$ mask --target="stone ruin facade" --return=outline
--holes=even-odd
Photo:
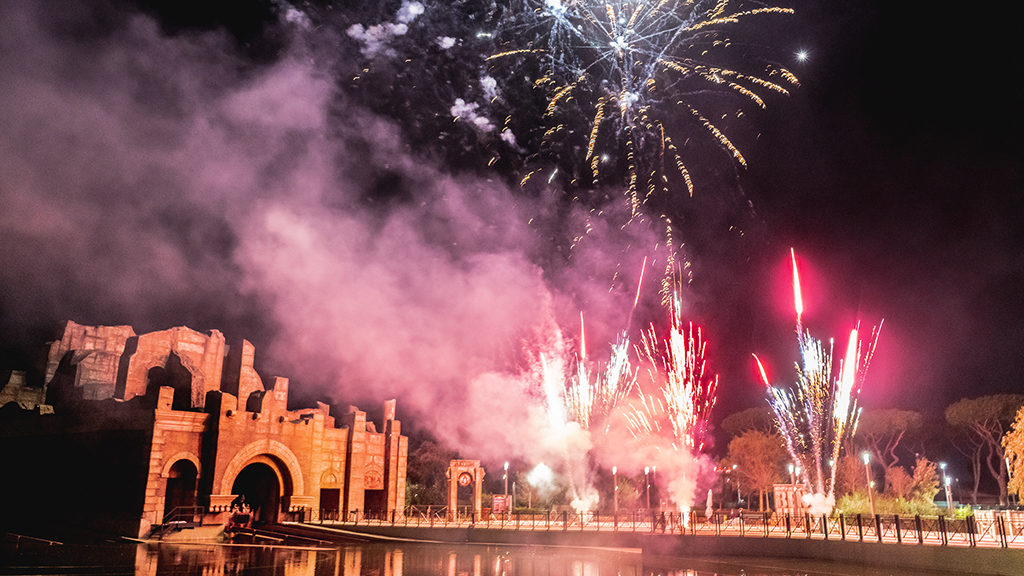
[[[68,321],[61,338],[49,345],[42,389],[26,386],[23,374],[15,372],[0,394],[0,440],[5,446],[6,473],[0,475],[0,492],[9,503],[9,519],[54,523],[145,535],[182,509],[197,514],[206,523],[221,523],[242,494],[258,519],[268,522],[371,516],[401,517],[403,513],[408,442],[395,415],[396,401],[385,401],[380,431],[355,405],[336,417],[326,404],[295,410],[288,410],[289,379],[277,376],[268,387],[253,367],[255,348],[248,340],[229,348],[220,332],[201,333],[183,326],[139,335],[129,326],[87,326]]]

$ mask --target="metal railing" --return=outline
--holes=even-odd
[[[952,519],[942,516],[906,516],[882,514],[869,515],[865,514],[824,516],[777,514],[769,512],[740,511],[731,513],[715,512],[709,518],[696,510],[686,514],[648,510],[637,510],[620,514],[578,513],[562,510],[551,510],[541,513],[491,513],[485,509],[479,516],[470,509],[459,509],[452,516],[444,506],[432,507],[409,507],[404,511],[350,511],[346,520],[321,510],[320,523],[385,526],[436,527],[468,527],[522,531],[609,532],[692,535],[752,538],[776,538],[870,542],[912,545],[931,545],[977,547],[1024,547],[1024,517],[1005,514]]]
[[[185,524],[193,526],[198,524],[197,519],[201,519],[204,513],[204,508],[200,506],[177,506],[165,514],[161,523],[162,525],[177,524]]]
[[[201,525],[204,512],[204,508],[200,506],[177,506],[166,513],[163,518],[161,523],[151,527],[150,532],[151,537],[161,538],[167,534],[187,528],[192,528]]]

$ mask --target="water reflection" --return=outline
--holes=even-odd
[[[532,576],[639,576],[643,573],[641,556],[638,552],[530,547],[526,548],[435,544],[383,545],[362,544],[330,549],[248,546],[221,546],[139,545],[136,553],[135,576],[229,576],[239,574],[263,576]]]
[[[135,576],[226,576],[240,574],[267,576],[335,576],[341,574],[338,569],[342,562],[342,551],[338,549],[321,549],[253,546],[147,545],[138,545],[135,560]],[[355,572],[344,573],[360,574],[357,567]]]
[[[884,569],[821,561],[750,558],[703,559],[644,556],[637,551],[546,547],[400,543],[346,545],[335,548],[235,545],[141,544],[137,546],[74,546],[0,548],[0,575],[113,574],[120,576],[303,576],[821,576],[878,576],[896,574],[903,576],[936,576],[936,572]]]

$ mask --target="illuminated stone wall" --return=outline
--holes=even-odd
[[[254,462],[269,467],[277,479],[281,494],[276,519],[318,519],[323,489],[336,496],[336,514],[350,519],[354,514],[401,515],[404,508],[407,438],[402,437],[393,399],[385,403],[381,430],[353,405],[336,419],[326,404],[295,410],[288,410],[289,380],[278,376],[268,388],[253,367],[255,349],[247,340],[231,350],[218,330],[204,334],[183,326],[137,336],[131,326],[84,326],[69,321],[61,339],[49,345],[44,402],[15,411],[7,410],[0,419],[0,435],[17,436],[0,440],[20,442],[18,470],[45,470],[51,475],[74,474],[60,465],[61,430],[72,420],[91,429],[90,440],[102,444],[106,435],[117,435],[128,421],[134,450],[114,473],[130,472],[131,478],[118,480],[119,487],[132,482],[134,516],[139,536],[147,533],[176,504],[201,506],[206,522],[223,521],[235,497],[232,489],[239,474]],[[7,480],[2,489],[32,493],[32,472]],[[168,491],[171,480],[182,476],[195,475],[193,492]],[[58,488],[49,485],[47,493],[34,496],[52,499]],[[3,418],[19,422],[4,426]],[[89,463],[73,458],[78,467]]]

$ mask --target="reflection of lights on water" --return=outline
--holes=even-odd
[[[577,560],[572,562],[570,573],[573,576],[598,576],[600,572],[597,564],[592,561],[585,561]]]

